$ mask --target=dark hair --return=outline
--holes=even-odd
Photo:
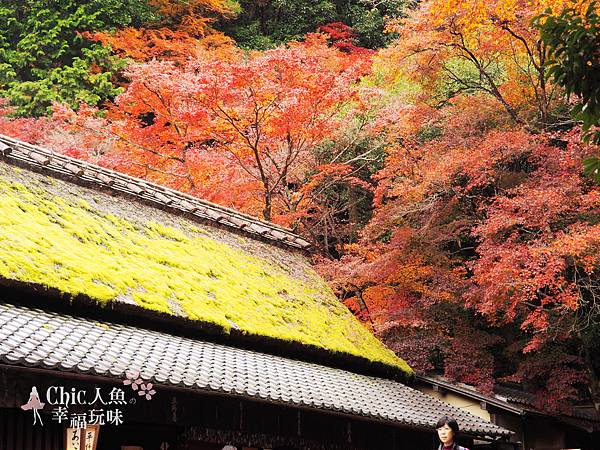
[[[449,416],[442,416],[438,421],[436,425],[436,429],[438,429],[444,426],[444,425],[448,425],[452,430],[455,436],[458,434],[459,430],[459,426],[457,422],[453,417]]]

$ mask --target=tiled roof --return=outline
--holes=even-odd
[[[311,245],[305,240],[288,229],[263,221],[228,208],[205,201],[178,191],[111,170],[8,137],[0,134],[0,155],[7,160],[17,160],[34,166],[43,167],[46,173],[65,174],[100,187],[109,188],[117,192],[123,192],[165,207],[191,214],[201,219],[210,221],[291,247],[309,250]]]
[[[417,375],[417,380],[423,383],[438,386],[449,391],[464,395],[470,398],[485,402],[498,408],[520,415],[552,416],[571,425],[585,430],[589,432],[596,431],[600,431],[600,418],[593,407],[583,408],[574,407],[569,414],[551,414],[534,408],[535,398],[533,394],[504,386],[496,386],[494,397],[484,395],[476,391],[474,387],[460,383],[452,382],[442,377],[437,376],[431,377]]]
[[[521,405],[524,405],[528,407],[533,407],[535,404],[535,395],[524,391],[503,386],[496,386],[494,390],[496,394],[504,399],[508,402]]]
[[[502,399],[481,394],[475,390],[475,387],[459,383],[451,382],[446,379],[439,377],[417,376],[417,379],[422,382],[433,386],[437,386],[452,392],[458,393],[480,401],[485,402],[500,408],[520,415],[524,414],[526,410],[518,406],[515,406]]]
[[[116,312],[148,317],[175,327],[180,324],[223,337],[229,342],[253,343],[257,346],[276,347],[284,354],[302,352],[316,358],[327,357],[330,364],[351,364],[379,374],[398,370],[411,377],[412,371],[408,365],[382,344],[337,298],[325,280],[319,276],[305,254],[209,223],[201,223],[188,216],[164,209],[85,183],[73,182],[72,177],[63,177],[0,158],[0,285],[31,291],[43,292],[62,301],[71,301],[91,309],[109,308]]]
[[[59,370],[74,373],[86,373],[115,378],[125,378],[125,370],[140,370],[143,379],[165,386],[178,386],[204,392],[216,392],[293,406],[305,407],[357,416],[419,428],[433,428],[440,415],[449,414],[456,418],[464,432],[478,436],[495,438],[510,435],[509,431],[395,381],[363,375],[310,363],[119,324],[94,322],[78,317],[8,304],[0,304],[0,360],[9,364]]]

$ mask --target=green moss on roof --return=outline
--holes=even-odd
[[[82,294],[103,303],[116,302],[134,302],[143,308],[217,325],[226,333],[234,326],[247,333],[320,347],[329,351],[361,357],[412,373],[409,367],[374,337],[335,297],[328,285],[314,271],[303,257],[279,249],[238,236],[229,239],[215,238],[208,227],[202,227],[185,220],[166,225],[141,214],[136,218],[98,206],[98,196],[109,196],[61,181],[53,184],[38,174],[19,174],[3,163],[0,167],[0,277],[50,287],[72,296]],[[126,199],[110,197],[107,201],[120,202]],[[154,209],[140,204],[139,211]],[[87,201],[82,199],[82,192],[88,194]],[[166,214],[157,210],[157,217]],[[216,236],[224,231],[215,229]]]

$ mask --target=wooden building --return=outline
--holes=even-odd
[[[414,372],[355,319],[308,263],[309,244],[290,231],[199,199],[0,135],[0,450],[57,450],[61,449],[146,450],[263,449],[424,449],[435,447],[434,423],[441,414],[455,415],[464,431],[463,440],[470,445],[476,437],[496,445],[511,435],[506,429],[413,389]]]
[[[536,409],[533,395],[513,387],[497,386],[493,396],[484,395],[476,391],[474,387],[459,383],[452,382],[442,377],[418,376],[415,387],[425,393],[514,432],[509,441],[519,450],[558,450],[567,449],[600,450],[600,418],[593,407],[574,407],[569,414],[552,414]],[[489,444],[481,442],[476,448],[488,448]]]

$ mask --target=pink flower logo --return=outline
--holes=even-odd
[[[157,392],[153,389],[153,385],[152,383],[148,383],[146,384],[142,384],[138,393],[138,395],[143,396],[148,400],[151,400],[153,395]]]
[[[153,388],[153,383],[146,383],[141,379],[139,371],[126,371],[126,379],[122,381],[124,385],[130,385],[133,390],[138,392],[138,396],[144,396],[147,400],[151,400],[153,395],[157,392]],[[132,399],[134,403],[136,401]]]
[[[143,380],[138,376],[140,375],[139,371],[134,372],[128,371],[126,373],[126,377],[127,377],[123,382],[124,385],[131,385],[132,389],[135,391],[137,391],[139,387],[143,384]]]

